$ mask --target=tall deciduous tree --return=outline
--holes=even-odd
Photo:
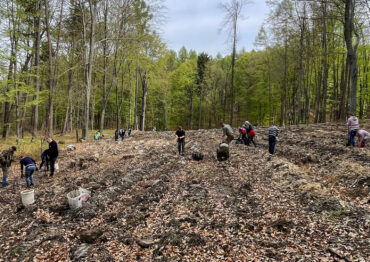
[[[230,123],[232,126],[234,115],[234,74],[236,55],[236,49],[238,33],[238,23],[241,17],[241,13],[244,7],[247,2],[246,0],[230,0],[230,2],[225,3],[221,4],[221,8],[224,10],[225,14],[223,25],[227,28],[232,40],[232,49],[231,72],[231,77],[230,81],[231,91],[231,97],[230,118]]]

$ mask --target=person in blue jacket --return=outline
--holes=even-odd
[[[30,157],[24,157],[20,156],[21,173],[21,177],[23,177],[24,176],[23,171],[25,166],[25,174],[26,182],[26,186],[29,187],[34,185],[34,181],[33,174],[36,169],[36,162]]]

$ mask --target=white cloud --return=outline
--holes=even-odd
[[[168,44],[169,48],[178,51],[183,45],[188,49],[193,49],[199,52],[206,52],[214,56],[219,52],[224,55],[230,51],[226,42],[228,34],[226,31],[219,32],[224,16],[222,10],[218,7],[220,2],[215,0],[186,0],[182,1],[174,0],[166,0],[165,4],[167,7],[167,20],[162,29],[164,41]],[[253,49],[253,44],[256,36],[268,12],[268,10],[263,0],[255,0],[255,3],[245,7],[243,16],[245,18],[239,22],[239,29],[238,50],[245,48],[247,51]]]

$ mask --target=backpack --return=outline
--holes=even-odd
[[[202,153],[193,153],[192,155],[192,159],[196,161],[198,161],[203,160],[203,156],[204,157]]]

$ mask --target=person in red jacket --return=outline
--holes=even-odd
[[[250,123],[251,122],[246,121],[244,125],[245,130],[246,128],[247,134],[247,140],[246,145],[250,146],[251,141],[256,148],[256,144],[254,140],[254,135],[255,137],[256,133],[253,127]]]

